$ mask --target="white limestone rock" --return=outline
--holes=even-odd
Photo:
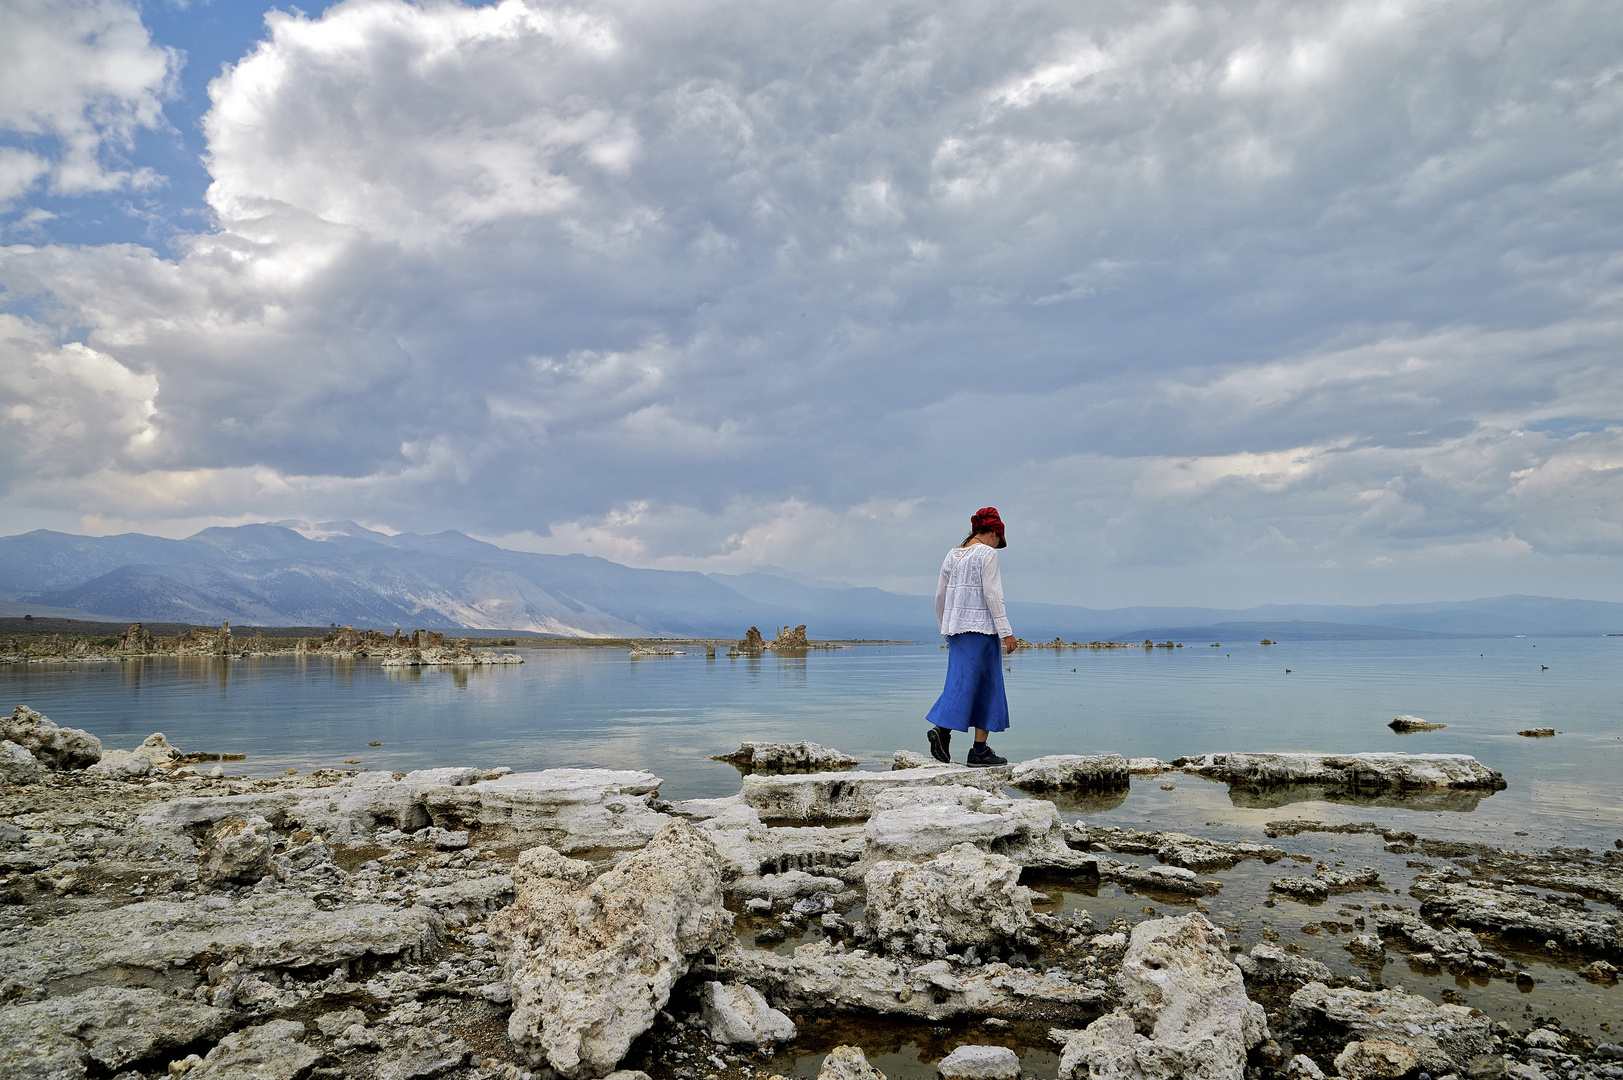
[[[441,829],[438,837],[469,830],[481,842],[548,842],[563,851],[639,848],[671,818],[650,808],[661,781],[651,773],[632,770],[562,769],[531,773],[509,773],[487,781],[472,767],[412,771],[399,778],[384,772],[364,772],[325,787],[281,789],[233,796],[173,799],[147,809],[138,820],[149,827],[189,827],[230,816],[259,814],[279,827],[302,826],[343,844],[369,841],[377,829],[388,828],[414,833],[431,826]]]
[[[0,742],[0,784],[9,785],[19,785],[39,782],[45,775],[47,770],[34,755],[22,746],[7,739]]]
[[[884,792],[905,788],[952,786],[972,786],[991,792],[1008,779],[1006,769],[973,769],[966,766],[936,764],[926,767],[887,772],[769,776],[754,775],[743,778],[743,802],[756,809],[763,820],[805,823],[819,823],[862,820],[871,817],[879,807],[877,799]]]
[[[884,790],[873,795],[874,811],[864,830],[867,860],[929,858],[965,842],[987,849],[994,849],[1023,865],[1070,868],[1097,876],[1097,861],[1093,856],[1073,851],[1065,841],[1063,821],[1053,803],[1034,799],[1006,799],[974,786],[948,785]]]
[[[1317,960],[1289,953],[1279,946],[1260,942],[1246,955],[1237,956],[1234,961],[1240,969],[1248,983],[1260,985],[1302,985],[1313,981],[1326,982],[1333,976],[1330,968]]]
[[[1337,1074],[1345,1080],[1393,1080],[1413,1073],[1418,1067],[1420,1056],[1414,1048],[1382,1039],[1349,1042],[1333,1060]]]
[[[543,843],[563,853],[602,849],[634,849],[642,847],[672,819],[650,807],[662,781],[651,773],[638,770],[556,769],[539,772],[508,774],[497,779],[461,786],[438,786],[424,789],[421,802],[436,824],[472,829],[482,842],[518,840]]]
[[[948,1080],[1016,1080],[1020,1073],[1020,1062],[1017,1054],[1007,1047],[978,1045],[963,1045],[956,1048],[937,1065],[937,1072]]]
[[[199,856],[198,881],[205,887],[256,882],[271,872],[275,837],[269,823],[261,816],[242,817],[233,815],[214,824],[204,838]]]
[[[715,1041],[730,1044],[760,1045],[791,1041],[798,1036],[798,1030],[792,1020],[782,1012],[771,1007],[761,993],[753,987],[744,984],[729,985],[713,981],[705,984],[701,991],[701,1015]]]
[[[1324,1080],[1325,1075],[1319,1067],[1310,1057],[1300,1054],[1296,1054],[1286,1064],[1284,1073],[1287,1080]]]
[[[89,1065],[109,1073],[170,1048],[180,1047],[198,1039],[212,1037],[229,1028],[231,1017],[223,1011],[148,989],[100,986],[69,995],[0,1009],[0,1075],[19,1080],[77,1080],[88,1075]]]
[[[508,1029],[510,1040],[536,1064],[546,1063],[566,1077],[600,1076],[613,1070],[667,1001],[673,984],[687,972],[695,954],[731,943],[731,916],[721,909],[721,862],[709,837],[688,822],[671,821],[650,843],[593,880],[593,867],[542,845],[522,853],[514,872],[515,902],[487,922],[515,1002]]]
[[[1052,755],[1020,762],[1013,766],[1011,785],[1024,790],[1107,790],[1127,787],[1130,783],[1128,760],[1114,753],[1098,755]]]
[[[292,1080],[304,1075],[322,1057],[318,1051],[302,1042],[306,1032],[304,1024],[290,1020],[275,1020],[246,1028],[222,1038],[199,1064],[185,1074],[192,1080]]]
[[[104,751],[100,760],[86,769],[87,775],[116,779],[136,779],[150,774],[153,767],[152,759],[146,755],[127,750],[112,749]]]
[[[723,755],[711,759],[725,761],[747,771],[770,774],[807,773],[848,770],[860,764],[858,759],[835,749],[803,740],[795,743],[779,743],[759,741],[745,741],[733,754]]]
[[[1048,1017],[1095,1017],[1109,995],[1105,983],[1076,982],[1067,977],[993,962],[972,969],[956,968],[944,958],[921,963],[909,957],[877,957],[862,949],[835,951],[826,940],[798,946],[791,957],[761,949],[729,948],[698,968],[705,976],[756,986],[774,1006],[792,1013],[810,1009],[825,1012],[832,1009],[857,1015],[883,1014],[915,1017],[935,1021],[967,1015],[1023,1020],[1039,1005]]]
[[[364,958],[377,962],[428,957],[438,950],[444,934],[444,919],[426,907],[360,903],[325,912],[303,895],[278,890],[219,907],[208,904],[218,896],[186,901],[146,901],[111,910],[85,910],[19,927],[0,940],[0,998],[116,977],[159,988],[192,990],[208,965],[230,955],[243,969],[290,968],[324,970]]]
[[[723,862],[725,887],[730,895],[767,897],[774,900],[806,895],[819,890],[838,891],[845,880],[860,880],[860,872],[851,870],[865,851],[861,826],[807,826],[767,827],[754,808],[735,801],[700,822],[698,826],[711,837]]]
[[[101,740],[80,729],[60,727],[47,717],[25,705],[16,705],[10,717],[0,717],[0,739],[14,743],[26,750],[45,768],[55,771],[81,769],[96,763],[102,755]]]
[[[1419,1067],[1436,1075],[1464,1069],[1476,1055],[1490,1053],[1490,1020],[1478,1010],[1456,1005],[1436,1005],[1426,998],[1396,990],[1363,991],[1347,988],[1333,989],[1314,981],[1291,995],[1290,1014],[1300,1022],[1340,1025],[1361,1041],[1382,1040],[1413,1049],[1418,1056]]]
[[[1268,1036],[1263,1009],[1246,997],[1240,970],[1228,960],[1224,933],[1197,912],[1188,915],[1145,921],[1133,929],[1122,967],[1123,1006],[1089,1025],[1065,1046],[1059,1070],[1061,1080],[1099,1076],[1156,1080],[1182,1076],[1199,1080],[1243,1080],[1246,1052]]]
[[[876,864],[866,875],[866,922],[876,939],[910,943],[918,936],[952,945],[991,946],[1014,940],[1033,923],[1030,890],[1018,884],[1021,865],[1002,855],[989,854],[970,843],[959,844],[928,862],[887,861]]]
[[[860,1047],[848,1045],[842,1045],[834,1048],[825,1058],[819,1073],[818,1080],[886,1080],[885,1074],[868,1063]]]
[[[1499,790],[1507,786],[1501,773],[1488,769],[1468,754],[1416,754],[1368,752],[1349,754],[1293,753],[1221,753],[1178,758],[1172,763],[1184,771],[1241,786],[1262,786],[1303,783],[1341,786],[1353,789],[1454,789]]]

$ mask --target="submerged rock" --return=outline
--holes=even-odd
[[[1290,1011],[1294,1022],[1333,1026],[1333,1030],[1344,1030],[1360,1041],[1378,1040],[1414,1051],[1419,1067],[1435,1075],[1464,1070],[1475,1057],[1490,1051],[1488,1018],[1479,1010],[1453,1005],[1436,1005],[1425,998],[1395,990],[1363,991],[1349,988],[1332,989],[1316,981],[1291,994]],[[1367,1056],[1377,1060],[1383,1051],[1377,1046]]]
[[[1346,892],[1379,887],[1381,882],[1379,871],[1371,866],[1355,871],[1342,871],[1321,869],[1312,877],[1292,877],[1273,880],[1270,887],[1272,891],[1298,898],[1321,900],[1327,897],[1333,892]]]
[[[16,705],[10,717],[0,718],[0,739],[16,744],[28,752],[49,770],[60,771],[85,768],[98,762],[103,754],[100,739],[80,729],[60,727],[47,717],[25,705]]]
[[[949,1080],[1016,1080],[1020,1073],[1020,1061],[1015,1052],[1007,1047],[978,1045],[963,1045],[954,1049],[937,1067],[939,1074]]]
[[[1405,714],[1394,718],[1387,726],[1399,733],[1415,733],[1442,729],[1448,725],[1440,723],[1432,723],[1411,715]]]
[[[1173,1077],[1242,1080],[1247,1051],[1268,1037],[1263,1009],[1246,997],[1240,970],[1227,959],[1225,934],[1198,913],[1147,921],[1134,928],[1123,964],[1124,1005],[1089,1025],[1065,1045],[1059,1069],[1060,1080],[1101,1076],[1160,1080]]]
[[[891,941],[898,951],[914,946],[916,940],[953,946],[993,946],[1017,939],[1032,923],[1031,891],[1018,884],[1021,866],[1005,856],[989,854],[966,842],[922,864],[902,861],[879,862],[866,875],[866,922],[873,936],[883,941]]]
[[[861,1049],[851,1045],[842,1045],[834,1048],[825,1058],[819,1073],[818,1080],[886,1080],[885,1074],[868,1063]]]
[[[806,773],[847,770],[860,764],[859,760],[838,750],[805,740],[794,743],[784,743],[745,741],[734,753],[714,757],[710,760],[726,761],[747,772],[766,773]]]
[[[1141,832],[1116,826],[1089,826],[1082,822],[1073,822],[1065,827],[1066,841],[1076,848],[1106,850],[1127,854],[1152,854],[1165,863],[1199,872],[1228,869],[1247,859],[1261,859],[1270,863],[1284,858],[1286,854],[1281,848],[1249,842],[1225,842],[1173,832]]]
[[[1330,784],[1356,788],[1436,788],[1500,790],[1507,786],[1502,774],[1488,769],[1468,754],[1413,754],[1372,752],[1338,755],[1310,753],[1221,753],[1178,758],[1172,763],[1187,772],[1239,785]]]
[[[1623,957],[1623,912],[1585,909],[1578,897],[1575,904],[1559,897],[1545,898],[1531,888],[1499,885],[1482,881],[1458,880],[1454,871],[1445,870],[1419,875],[1412,886],[1412,893],[1421,899],[1421,913],[1428,919],[1539,942],[1552,941],[1567,949],[1608,957]]]
[[[635,1038],[646,1031],[697,953],[722,947],[731,941],[731,916],[721,909],[721,862],[709,837],[689,823],[673,820],[646,847],[593,880],[593,867],[543,846],[522,853],[514,873],[515,902],[488,922],[515,1003],[508,1027],[509,1038],[537,1064],[545,1063],[567,1077],[600,1076],[615,1069]]]

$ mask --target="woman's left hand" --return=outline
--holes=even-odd
[[[1003,647],[1006,654],[1011,655],[1017,650],[1017,639],[1013,636],[1009,636],[1002,639]]]

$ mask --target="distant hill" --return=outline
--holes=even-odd
[[[458,533],[385,535],[345,521],[317,525],[285,522],[204,530],[181,541],[134,534],[91,538],[42,530],[0,539],[0,615],[87,616],[100,620],[324,626],[334,622],[381,629],[456,628],[529,632],[572,637],[741,636],[746,628],[807,624],[814,638],[934,639],[933,599],[769,573],[731,575],[637,569],[586,555],[547,555],[509,551]],[[1103,610],[1013,600],[1008,613],[1019,635],[1031,640],[1203,640],[1379,638],[1623,633],[1623,604],[1507,595],[1474,601],[1378,606],[1272,605],[1243,609],[1140,607]]]

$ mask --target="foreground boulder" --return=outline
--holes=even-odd
[[[1030,890],[1018,884],[1021,866],[1003,855],[989,854],[966,842],[923,864],[892,860],[877,864],[866,875],[866,921],[871,932],[898,952],[910,947],[921,953],[932,953],[937,940],[948,946],[995,946],[1015,939],[1033,924]]]
[[[198,881],[204,887],[257,881],[271,872],[274,839],[269,822],[257,815],[246,818],[234,815],[217,822],[209,831],[203,842],[199,858]]]
[[[1060,1080],[1101,1076],[1155,1080],[1173,1077],[1202,1078],[1206,1080],[1243,1080],[1247,1051],[1268,1037],[1263,1008],[1247,998],[1239,969],[1227,959],[1225,934],[1202,915],[1196,914],[1145,921],[1134,928],[1123,964],[1124,1004],[1071,1038],[1063,1051],[1059,1071]]]
[[[728,985],[713,981],[705,984],[701,992],[701,1015],[713,1039],[719,1043],[756,1045],[790,1041],[797,1037],[798,1029],[786,1014],[771,1007],[759,991],[748,985]]]
[[[197,1080],[289,1080],[308,1075],[308,1071],[321,1057],[320,1053],[303,1042],[307,1031],[304,1024],[291,1020],[274,1020],[227,1035],[187,1075]]]
[[[486,924],[503,965],[514,1006],[508,1028],[509,1038],[537,1064],[546,1063],[566,1077],[601,1076],[613,1071],[636,1038],[648,1028],[696,954],[731,942],[731,916],[721,909],[721,863],[709,836],[684,821],[673,821],[645,847],[593,881],[593,867],[543,846],[522,853],[513,876],[515,901]]]
[[[10,718],[0,718],[0,739],[16,744],[29,752],[46,768],[55,771],[81,769],[96,763],[103,756],[100,739],[80,729],[60,727],[47,717],[25,705],[16,705]]]
[[[147,989],[104,986],[0,1011],[0,1074],[15,1080],[80,1080],[93,1070],[102,1075],[117,1072],[129,1064],[203,1038],[216,1036],[229,1026],[229,1013]]]
[[[1408,1055],[1389,1048],[1393,1046],[1412,1052],[1418,1067],[1435,1075],[1464,1070],[1475,1057],[1490,1052],[1490,1021],[1481,1011],[1457,1005],[1436,1005],[1427,999],[1398,990],[1362,991],[1348,988],[1332,989],[1316,981],[1295,992],[1289,1000],[1292,1022],[1344,1031],[1365,1046],[1344,1051],[1349,1061],[1371,1069],[1379,1061],[1408,1060]],[[1341,1069],[1344,1061],[1338,1057],[1336,1064]]]
[[[1500,790],[1507,786],[1502,774],[1487,768],[1468,754],[1415,754],[1370,752],[1338,755],[1314,753],[1221,753],[1178,758],[1172,763],[1183,771],[1240,786],[1263,786],[1293,784],[1339,785],[1350,789],[1455,789]]]
[[[0,783],[9,786],[33,783],[42,779],[47,771],[34,755],[22,746],[9,740],[0,741]]]

